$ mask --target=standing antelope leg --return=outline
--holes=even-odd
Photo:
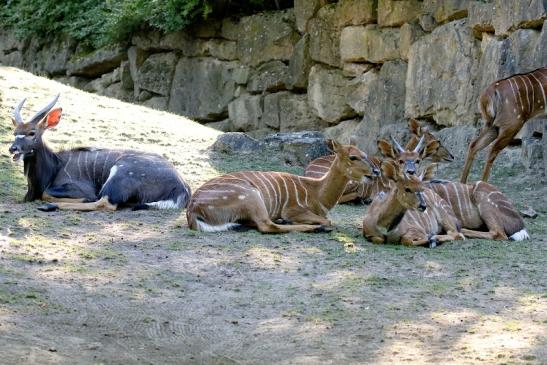
[[[500,151],[506,147],[511,141],[516,133],[514,134],[508,134],[510,135],[500,133],[499,137],[493,143],[488,155],[484,168],[481,180],[487,183],[490,172],[492,165]]]
[[[485,125],[476,138],[472,140],[471,144],[469,146],[461,177],[460,181],[463,183],[466,183],[469,173],[477,152],[481,150],[490,144],[498,136],[497,131],[493,127]]]

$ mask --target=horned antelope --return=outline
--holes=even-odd
[[[427,157],[434,162],[451,162],[453,158],[452,154],[427,129],[422,127],[414,118],[409,121],[409,127],[411,134],[411,138],[407,146],[407,150],[415,149],[421,137],[424,136],[424,144],[426,145],[435,140],[439,143],[431,146]],[[374,176],[369,182],[361,183],[353,181],[349,182],[339,203],[343,203],[353,201],[357,199],[369,200],[379,192],[389,190],[389,180],[381,176]],[[314,177],[318,178],[324,175],[328,170],[334,159],[334,155],[326,155],[311,161],[305,169],[304,176]],[[382,158],[371,156],[369,158],[373,165],[377,166],[381,166]],[[350,144],[354,143],[353,138]]]
[[[233,229],[241,225],[254,226],[262,233],[275,233],[295,231],[304,232],[320,231],[332,224],[327,218],[328,211],[336,205],[350,179],[359,180],[369,178],[374,173],[366,155],[356,147],[349,145],[343,145],[333,142],[333,148],[336,156],[328,172],[322,178],[312,178],[277,172],[262,172],[254,171],[238,172],[214,178],[203,185],[194,193],[187,210],[187,219],[191,229],[209,232],[215,232]],[[274,223],[279,220],[294,223],[286,225]]]
[[[485,122],[477,137],[473,139],[469,146],[461,177],[461,182],[466,183],[476,153],[492,143],[484,168],[481,180],[487,182],[492,165],[499,152],[506,147],[529,119],[546,114],[547,102],[547,67],[542,67],[531,72],[512,76],[495,82],[488,86],[480,95],[478,105],[480,113]]]
[[[51,203],[38,208],[42,210],[70,209],[86,211],[102,209],[115,210],[120,206],[131,205],[135,208],[144,209],[151,207],[160,208],[184,208],[190,197],[190,189],[177,172],[172,164],[159,155],[126,150],[117,150],[86,148],[79,148],[54,152],[43,142],[42,136],[45,131],[56,126],[60,121],[62,109],[54,107],[59,97],[58,94],[54,99],[25,123],[21,115],[21,110],[26,99],[22,100],[15,108],[12,119],[15,129],[15,139],[9,150],[13,157],[13,161],[23,160],[28,187],[24,200],[29,201],[40,199]]]
[[[366,239],[374,243],[401,243],[408,246],[427,245],[434,248],[438,243],[453,240],[466,239],[460,232],[460,224],[449,206],[441,197],[431,190],[426,188],[422,181],[430,178],[434,165],[428,166],[422,175],[416,176],[407,174],[396,161],[388,159],[381,164],[382,175],[393,181],[390,192],[382,192],[376,196],[366,213],[363,222],[363,234]]]
[[[521,240],[530,238],[524,226],[524,221],[507,197],[492,185],[481,181],[474,184],[469,184],[440,180],[430,180],[429,187],[449,205],[451,210],[461,223],[462,227],[461,231],[467,238],[476,238],[505,240],[509,238],[513,240]],[[415,151],[406,150],[397,144],[398,153],[391,157],[403,167],[403,172],[414,172],[416,168],[407,162],[417,161],[418,155]],[[478,230],[485,226],[489,230],[486,232]]]

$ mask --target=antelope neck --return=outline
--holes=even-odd
[[[54,152],[45,145],[41,144],[34,149],[33,155],[24,158],[24,173],[27,178],[28,188],[27,194],[25,197],[26,202],[41,198],[44,191],[48,188],[58,171],[60,164],[60,159]]]
[[[399,224],[403,217],[407,209],[397,200],[397,188],[390,191],[387,195],[385,202],[381,205],[381,209],[378,218],[378,225],[385,228],[388,232],[394,229]]]
[[[335,206],[340,198],[342,196],[346,186],[350,179],[347,177],[346,173],[340,165],[340,160],[337,154],[329,170],[319,181],[319,191],[318,198],[322,205],[329,210]]]

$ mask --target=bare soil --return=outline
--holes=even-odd
[[[11,68],[0,67],[0,364],[362,364],[422,363],[463,364],[547,364],[547,221],[546,186],[544,178],[521,176],[522,171],[494,167],[493,181],[521,207],[530,206],[540,213],[539,218],[526,220],[532,240],[523,242],[502,242],[470,240],[445,244],[435,249],[372,245],[361,237],[361,220],[367,207],[347,205],[336,207],[330,216],[338,229],[328,234],[262,235],[256,232],[207,234],[189,231],[182,211],[55,212],[46,214],[37,210],[38,203],[21,203],[26,189],[21,165],[12,164],[7,149],[12,140],[11,110],[22,97],[28,97],[27,116],[60,91],[64,115],[59,126],[45,135],[53,148],[85,145],[132,148],[161,153],[174,162],[193,189],[216,174],[243,169],[280,169],[295,172],[303,171],[266,156],[220,156],[207,149],[219,133],[180,117],[90,94]],[[439,177],[454,177],[460,171],[457,162]],[[465,151],[452,151],[461,161]]]

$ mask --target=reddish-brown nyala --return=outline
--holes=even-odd
[[[15,109],[12,120],[15,127],[15,139],[9,150],[15,162],[23,158],[24,170],[28,185],[25,201],[41,199],[52,203],[40,207],[41,210],[72,209],[85,211],[98,209],[115,210],[120,206],[129,205],[135,208],[144,209],[151,207],[162,209],[167,208],[184,208],[190,198],[190,189],[180,176],[172,164],[159,155],[126,150],[118,150],[87,148],[79,148],[54,152],[42,140],[43,133],[48,129],[57,126],[61,117],[62,108],[53,108],[57,102],[59,94],[52,101],[25,123],[21,115],[21,110],[25,100],[21,101]]]
[[[521,129],[528,119],[547,114],[547,66],[528,73],[518,74],[495,82],[490,85],[480,94],[478,107],[485,124],[481,129],[478,136],[470,143],[461,176],[461,182],[466,184],[472,164],[477,152],[492,144],[486,160],[481,180],[487,182],[492,165],[497,156],[513,139]]]
[[[194,193],[187,210],[187,219],[191,229],[209,232],[223,231],[243,225],[255,227],[262,233],[275,233],[295,231],[306,232],[320,231],[332,225],[327,216],[328,211],[335,206],[342,195],[348,180],[360,180],[372,177],[373,171],[366,155],[354,146],[331,142],[336,156],[328,172],[321,178],[304,177],[280,172],[266,172],[252,171],[238,172],[214,178],[203,185]],[[278,224],[279,219],[289,224]]]

